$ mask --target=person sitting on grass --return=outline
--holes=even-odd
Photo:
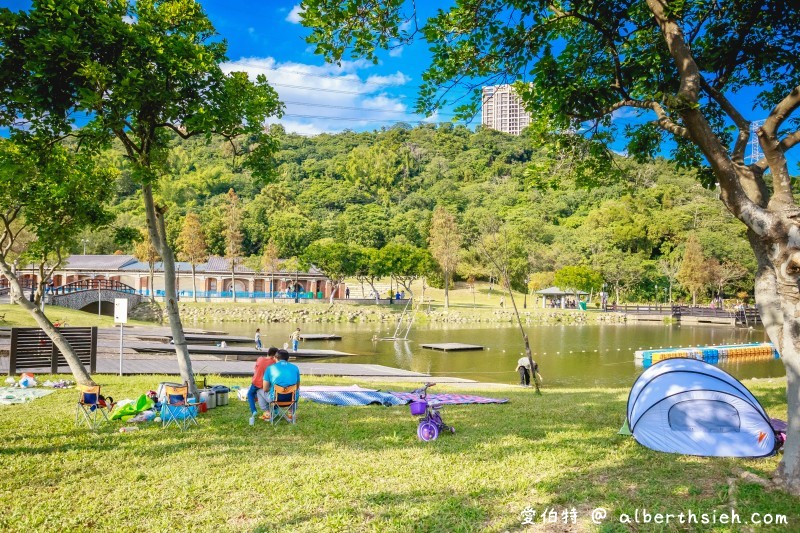
[[[254,424],[255,418],[257,414],[256,405],[256,399],[258,398],[262,411],[267,411],[267,406],[266,397],[259,393],[263,390],[264,384],[263,380],[267,369],[277,361],[276,355],[279,350],[274,347],[270,347],[267,352],[267,356],[261,356],[256,361],[254,372],[247,394],[248,403],[251,411],[250,424]]]
[[[290,356],[287,350],[281,349],[277,351],[278,362],[268,367],[263,378],[263,389],[266,393],[270,401],[275,399],[275,386],[286,387],[300,384],[300,372],[297,366],[288,362]],[[262,416],[262,420],[269,421],[271,417],[269,410],[266,410]]]

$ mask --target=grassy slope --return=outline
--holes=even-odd
[[[723,512],[733,499],[742,518],[759,511],[789,515],[789,530],[798,530],[800,501],[782,493],[767,492],[759,486],[737,482],[735,494],[729,494],[728,478],[738,466],[766,477],[779,459],[741,460],[684,457],[653,452],[616,433],[623,420],[627,389],[547,390],[540,398],[521,388],[485,388],[465,392],[510,397],[506,405],[447,406],[442,415],[457,428],[456,436],[444,435],[432,443],[420,443],[415,436],[416,423],[406,407],[334,407],[302,402],[297,426],[248,426],[246,405],[236,400],[201,417],[200,426],[184,433],[152,425],[134,433],[117,433],[118,424],[96,433],[73,428],[74,390],[60,391],[27,405],[0,407],[0,495],[0,530],[102,530],[145,531],[183,530],[344,531],[500,531],[520,529],[522,509],[577,508],[582,530],[594,530],[587,516],[594,507],[607,507],[613,516],[645,507],[651,512]],[[105,392],[119,399],[134,396],[156,386],[162,376],[124,378],[101,376]],[[771,416],[786,417],[784,380],[748,382]],[[350,383],[354,380],[307,378],[308,383]],[[386,390],[407,390],[411,385],[380,385]],[[602,530],[629,530],[610,521]],[[246,380],[218,379],[214,382],[246,384]],[[439,390],[458,391],[457,387],[437,386]]]
[[[89,326],[110,327],[114,327],[114,318],[111,316],[106,316],[98,317],[96,313],[89,313],[68,308],[56,306],[45,306],[45,315],[53,322],[59,321],[60,322],[66,321],[67,325],[72,326]],[[18,305],[8,304],[0,304],[0,315],[6,314],[4,320],[0,321],[0,326],[37,326],[30,313]],[[150,323],[130,320],[128,324],[135,325],[153,325]]]

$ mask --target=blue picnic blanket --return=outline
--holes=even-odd
[[[352,406],[369,405],[374,404],[388,406],[401,405],[407,403],[407,400],[403,400],[394,395],[385,392],[364,390],[360,391],[347,390],[333,391],[308,391],[301,388],[300,393],[300,398],[323,404],[345,406]]]
[[[0,387],[0,405],[17,404],[26,403],[55,392],[53,389],[29,388],[20,388]]]

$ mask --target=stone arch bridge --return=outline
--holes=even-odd
[[[86,279],[53,288],[48,288],[46,292],[46,303],[79,310],[97,310],[99,306],[101,314],[113,315],[115,299],[123,298],[127,300],[129,311],[143,301],[144,296],[137,294],[134,288],[115,280],[95,279]]]

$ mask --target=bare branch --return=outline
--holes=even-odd
[[[800,107],[800,86],[793,89],[786,97],[773,108],[763,125],[757,132],[759,141],[772,174],[772,180],[774,193],[770,203],[778,203],[792,206],[794,200],[791,187],[791,178],[789,174],[787,161],[784,152],[781,148],[777,138],[777,130],[790,115]]]
[[[744,118],[738,110],[733,105],[728,98],[717,89],[708,84],[704,78],[700,78],[702,87],[711,98],[715,100],[725,112],[734,122],[738,128],[738,134],[732,154],[732,160],[738,164],[744,164],[744,154],[750,134],[750,121]]]
[[[642,100],[624,99],[614,104],[601,112],[602,117],[611,113],[619,109],[625,107],[631,107],[651,110],[655,112],[658,118],[653,122],[663,129],[677,136],[690,139],[688,129],[676,123],[667,115],[666,111],[660,103],[652,100]]]
[[[183,139],[188,139],[197,135],[203,133],[199,131],[195,131],[187,132],[184,128],[175,125],[171,123],[161,123],[156,125],[157,128],[165,127],[172,130],[177,134]]]

